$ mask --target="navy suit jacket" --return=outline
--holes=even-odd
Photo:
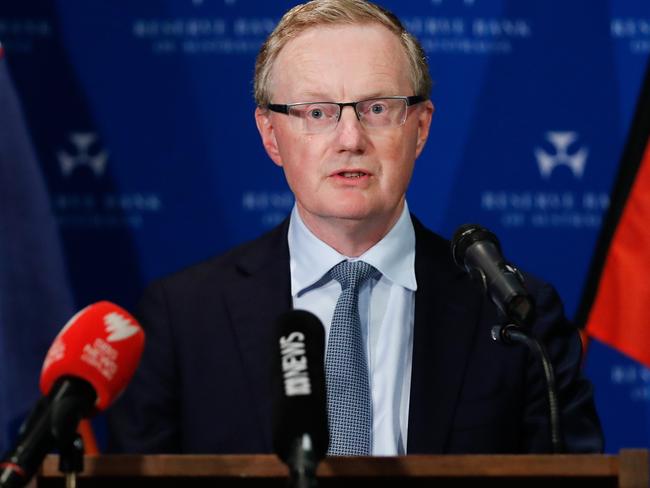
[[[275,318],[291,308],[287,222],[260,238],[213,259],[153,283],[143,297],[138,314],[148,336],[142,362],[129,388],[110,413],[111,449],[118,452],[243,453],[271,453],[271,360]],[[416,238],[415,272],[418,285],[415,302],[414,341],[407,453],[495,453],[550,452],[547,406],[541,367],[523,345],[506,346],[490,339],[490,328],[499,322],[496,309],[473,282],[454,265],[447,241],[427,230],[414,218]],[[565,320],[559,299],[551,287],[528,277],[528,285],[536,300],[539,317],[533,327],[535,334],[545,342],[556,369],[564,437],[569,452],[597,452],[603,449],[602,433],[593,402],[591,384],[580,375],[581,345],[577,331]]]

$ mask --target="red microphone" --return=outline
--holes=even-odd
[[[45,455],[54,448],[62,449],[74,441],[79,421],[107,408],[123,391],[134,374],[144,347],[144,332],[135,319],[121,307],[105,300],[88,306],[72,317],[56,337],[45,358],[40,379],[40,388],[44,396],[38,403],[21,428],[16,446],[5,455],[0,462],[0,488],[24,486],[37,470]]]
[[[71,376],[85,380],[93,387],[97,396],[95,406],[97,411],[105,410],[125,388],[136,370],[144,345],[144,332],[136,320],[122,308],[108,301],[103,301],[88,306],[72,317],[56,337],[45,358],[40,379],[40,390],[45,395],[49,395],[56,381],[64,376]]]

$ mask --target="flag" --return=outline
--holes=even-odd
[[[10,77],[5,53],[0,43],[0,451],[8,448],[20,424],[39,396],[38,385],[41,365],[52,339],[70,316],[73,309],[71,293],[67,283],[60,238],[51,207],[45,182],[36,158],[14,86]]]
[[[650,63],[642,87],[641,93],[613,192],[610,205],[595,252],[582,301],[576,320],[579,325],[586,325],[587,334],[650,368],[650,111]]]

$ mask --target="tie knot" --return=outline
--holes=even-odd
[[[371,265],[362,261],[343,261],[331,269],[330,272],[331,277],[340,283],[343,290],[350,288],[357,289],[367,280],[376,274],[377,270]]]

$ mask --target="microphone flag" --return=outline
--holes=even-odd
[[[578,313],[576,323],[586,327],[586,333],[591,337],[616,349],[622,353],[650,368],[650,280],[647,276],[650,272],[650,63],[646,73],[627,144],[623,154],[611,199],[611,204],[600,234]]]
[[[0,452],[4,452],[11,444],[23,419],[40,396],[38,380],[43,359],[60,326],[74,312],[73,302],[66,276],[61,245],[45,182],[36,158],[16,91],[10,76],[5,52],[0,43]]]

